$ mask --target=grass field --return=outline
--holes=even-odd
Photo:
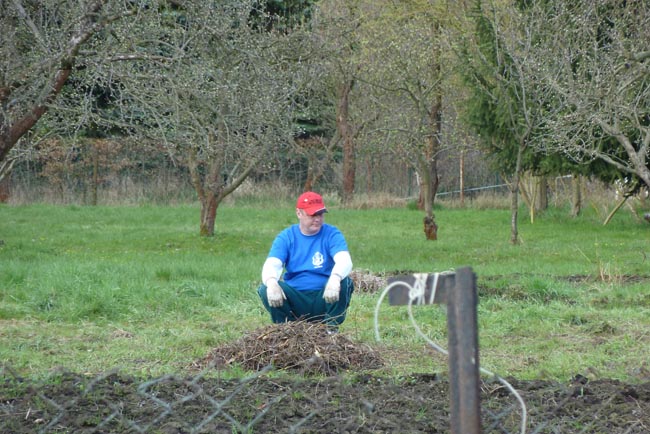
[[[275,233],[295,221],[292,204],[267,202],[262,208],[245,202],[227,204],[219,208],[215,238],[198,237],[199,208],[195,206],[90,207],[35,205],[0,207],[0,362],[24,375],[43,376],[60,366],[79,373],[98,373],[113,369],[146,376],[183,371],[214,347],[239,338],[247,332],[271,323],[256,294],[261,267]],[[509,245],[510,211],[438,208],[439,241],[424,240],[421,211],[404,208],[374,209],[340,209],[333,206],[325,219],[345,232],[356,269],[380,277],[400,271],[435,272],[471,265],[478,277],[481,364],[497,374],[525,379],[542,378],[564,380],[576,374],[635,381],[650,373],[650,225],[621,212],[607,227],[590,214],[572,220],[564,210],[549,210],[531,225],[523,211],[520,223],[520,246]],[[382,305],[378,314],[382,342],[375,342],[373,319],[378,293],[356,293],[342,332],[354,340],[381,349],[388,363],[384,369],[389,374],[415,372],[446,372],[446,360],[426,346],[416,335],[409,322],[406,308]],[[446,347],[446,322],[444,308],[420,306],[414,310],[419,325],[430,338]]]

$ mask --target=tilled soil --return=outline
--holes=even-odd
[[[371,374],[382,363],[380,355],[364,345],[356,345],[341,334],[330,335],[323,326],[299,322],[259,329],[231,344],[215,349],[192,366],[193,375],[138,379],[117,373],[92,376],[61,372],[41,381],[22,378],[8,368],[0,369],[0,433],[6,433],[407,433],[450,433],[449,384],[443,375],[423,374],[389,378]],[[627,384],[614,380],[590,380],[577,374],[569,384],[545,381],[508,381],[526,403],[525,413],[507,386],[495,379],[481,383],[481,416],[484,433],[521,433],[524,424],[526,433],[650,433],[650,382]],[[227,366],[238,366],[251,373],[246,377],[227,380],[220,369]]]
[[[414,375],[407,378],[389,379],[365,375],[316,379],[283,379],[262,375],[243,380],[226,380],[214,378],[185,378],[167,377],[145,381],[112,374],[97,380],[66,372],[55,382],[37,385],[14,377],[0,384],[0,432],[5,433],[114,433],[137,432],[164,433],[231,433],[235,432],[278,433],[450,433],[448,383],[431,375]],[[527,404],[527,433],[650,433],[650,383],[631,385],[609,380],[567,385],[541,381],[521,382],[510,380]],[[497,384],[485,384],[481,396],[482,420],[485,433],[520,433],[521,412],[513,397]]]

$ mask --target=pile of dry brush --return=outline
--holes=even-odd
[[[235,341],[213,349],[205,357],[194,364],[195,368],[204,369],[213,367],[219,369],[237,366],[249,371],[260,371],[269,366],[275,369],[312,374],[334,374],[344,370],[369,370],[381,367],[383,362],[378,352],[366,345],[356,344],[342,334],[328,335],[326,326],[320,323],[303,321],[296,321],[283,324],[275,324],[252,331]],[[376,293],[385,287],[387,276],[377,275],[365,270],[355,270],[350,276],[354,282],[356,291],[364,293]]]
[[[270,365],[279,370],[286,370],[308,374],[321,374],[330,375],[346,370],[360,370],[377,369],[384,364],[378,353],[366,345],[354,343],[342,334],[328,334],[326,325],[320,323],[301,321],[280,324],[273,324],[253,331],[235,341],[214,349],[196,364],[196,368],[204,369],[209,367],[224,368],[231,366],[239,366],[245,370],[260,371]]]

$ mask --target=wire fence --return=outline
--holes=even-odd
[[[415,375],[404,378],[389,379],[365,375],[318,378],[289,378],[268,367],[245,378],[231,380],[218,377],[210,369],[188,378],[169,375],[147,380],[137,380],[113,372],[91,378],[78,374],[62,372],[40,381],[23,378],[6,366],[1,371],[0,431],[4,433],[177,433],[384,433],[449,432],[448,382],[435,375]],[[564,385],[547,382],[512,382],[531,412],[523,433],[648,433],[650,428],[650,386],[632,386],[606,382],[585,382],[577,379],[572,384]],[[499,382],[486,378],[481,387],[481,416],[484,433],[521,433],[521,409],[511,393]]]

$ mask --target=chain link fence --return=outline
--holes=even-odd
[[[434,373],[395,378],[385,378],[362,374],[315,377],[288,376],[269,366],[244,378],[226,380],[211,368],[187,377],[168,375],[150,379],[138,379],[112,372],[92,377],[68,372],[58,372],[43,380],[25,379],[6,366],[0,369],[0,431],[4,433],[382,433],[449,433],[448,381]],[[524,433],[646,433],[650,431],[650,384],[632,386],[610,381],[589,381],[579,376],[569,385],[541,381],[527,382],[511,381],[525,400],[529,413]],[[512,434],[522,432],[520,408],[511,395],[500,383],[488,379],[481,383],[481,416],[484,433]]]

